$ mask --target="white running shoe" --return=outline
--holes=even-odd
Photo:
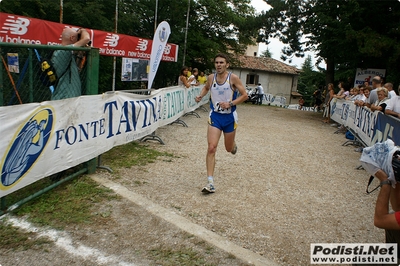
[[[215,193],[215,188],[213,184],[211,183],[210,183],[206,185],[202,190],[203,193]]]

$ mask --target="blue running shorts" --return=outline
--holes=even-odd
[[[237,116],[236,109],[233,113],[227,114],[222,114],[215,112],[211,111],[209,117],[209,122],[208,120],[209,125],[210,125],[219,129],[225,133],[229,133],[234,131],[237,127],[237,120],[238,122]]]

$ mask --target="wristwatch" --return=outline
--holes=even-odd
[[[383,181],[380,183],[381,188],[383,185],[391,185],[391,181],[388,179]]]
[[[230,101],[229,103],[230,107],[233,107],[235,105]]]

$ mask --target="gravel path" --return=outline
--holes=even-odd
[[[206,134],[208,112],[197,110],[201,117],[189,116],[181,118],[187,123],[188,127],[177,124],[157,128],[156,134],[162,138],[166,145],[150,141],[146,144],[160,151],[173,153],[174,157],[160,158],[156,163],[119,170],[117,174],[111,174],[104,170],[97,170],[96,177],[110,180],[164,208],[170,210],[194,223],[228,239],[232,243],[272,260],[281,265],[310,265],[310,243],[384,243],[384,231],[373,227],[373,213],[377,194],[366,195],[365,190],[369,175],[365,171],[355,169],[359,164],[360,153],[355,152],[353,146],[341,146],[345,141],[344,134],[333,134],[337,129],[321,122],[322,114],[318,113],[247,104],[238,106],[239,122],[236,138],[239,152],[234,156],[224,150],[222,137],[216,156],[215,184],[217,192],[206,196],[200,192],[206,181],[205,155],[207,147]],[[41,248],[17,251],[0,248],[0,265],[9,265],[177,265],[168,261],[163,254],[159,260],[148,255],[157,252],[189,250],[199,254],[199,265],[235,265],[242,266],[246,263],[200,239],[181,230],[172,224],[148,212],[141,207],[123,198],[100,206],[94,206],[92,211],[110,214],[91,224],[68,228],[60,234],[65,237]],[[48,232],[39,228],[34,232]],[[64,247],[67,241],[69,251]]]
[[[322,114],[273,107],[242,104],[238,107],[239,123],[236,138],[239,149],[237,155],[232,155],[224,150],[222,137],[216,156],[215,184],[217,193],[205,196],[200,191],[206,181],[205,157],[207,145],[206,139],[207,113],[201,110],[197,110],[201,117],[188,116],[181,118],[188,124],[188,128],[175,124],[160,128],[155,132],[167,144],[148,143],[158,150],[172,153],[179,158],[161,160],[145,167],[134,167],[123,171],[117,182],[142,195],[163,207],[173,209],[183,216],[198,224],[227,238],[238,245],[271,259],[283,265],[309,265],[310,243],[375,243],[384,241],[384,231],[373,227],[373,214],[376,194],[366,195],[365,191],[368,175],[365,171],[355,169],[359,164],[360,153],[355,152],[353,146],[341,146],[346,140],[343,134],[334,134],[336,128],[321,122]],[[102,172],[103,177],[114,178],[106,172]]]

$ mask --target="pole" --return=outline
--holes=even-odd
[[[113,78],[112,87],[112,91],[115,91],[116,72],[116,60],[117,62],[115,55],[113,58]],[[116,0],[115,18],[115,33],[117,33],[118,17],[118,0]]]
[[[63,23],[63,0],[60,0],[60,23]]]
[[[158,7],[158,0],[156,0],[155,15],[154,30],[155,33],[156,31],[157,25],[157,21]]]
[[[185,64],[186,51],[187,41],[188,26],[189,20],[190,3],[190,0],[188,0],[188,7],[187,14],[186,27],[185,32],[184,49],[183,58],[183,62],[182,66],[186,65]]]

